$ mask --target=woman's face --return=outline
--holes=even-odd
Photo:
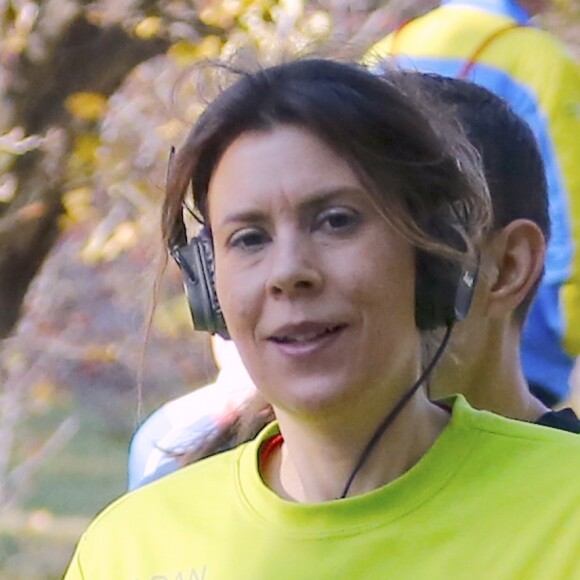
[[[254,382],[274,407],[291,413],[314,414],[343,410],[367,400],[383,413],[385,406],[411,385],[417,374],[419,336],[414,323],[414,252],[410,245],[388,227],[348,164],[317,138],[302,129],[282,125],[269,132],[246,132],[228,147],[215,169],[208,190],[209,214],[215,248],[217,293],[231,335]]]

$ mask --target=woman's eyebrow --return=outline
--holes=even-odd
[[[319,189],[314,191],[304,199],[303,199],[299,205],[300,210],[309,211],[317,209],[325,206],[332,202],[336,201],[345,196],[355,194],[358,196],[362,193],[362,188],[355,186],[345,186],[341,187],[335,187],[327,189]]]
[[[308,213],[324,207],[336,200],[346,195],[352,194],[361,195],[362,189],[356,186],[345,186],[343,187],[335,187],[320,189],[316,189],[306,195],[300,201],[298,205],[298,213]],[[262,223],[268,221],[268,217],[267,212],[259,208],[253,207],[252,208],[244,209],[227,214],[220,222],[223,225],[245,223]]]
[[[223,225],[235,223],[250,223],[263,222],[267,220],[265,212],[261,210],[253,208],[253,209],[244,210],[228,214],[221,220],[221,224]]]

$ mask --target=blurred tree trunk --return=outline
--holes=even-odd
[[[42,147],[17,156],[8,170],[15,179],[15,193],[3,197],[0,188],[0,340],[10,334],[19,318],[23,301],[28,288],[59,235],[59,219],[63,212],[63,194],[70,185],[67,163],[77,138],[88,130],[68,113],[66,106],[67,98],[79,92],[98,93],[107,98],[113,94],[136,65],[166,51],[171,42],[163,33],[148,35],[131,34],[129,27],[150,17],[182,31],[186,27],[198,40],[207,35],[226,37],[228,28],[238,26],[235,20],[255,3],[244,3],[235,19],[219,0],[201,0],[197,3],[172,2],[168,0],[132,0],[118,3],[114,0],[26,0],[20,3],[0,3],[0,10],[4,11],[4,21],[13,25],[18,19],[15,6],[36,10],[43,23],[34,29],[35,36],[27,47],[0,53],[0,88],[3,92],[0,110],[0,138],[4,130],[19,127],[28,135],[49,135]],[[382,6],[357,30],[352,45],[360,44],[362,53],[370,41],[384,35],[401,21],[431,8],[437,0],[379,0],[377,6]],[[336,32],[342,34],[352,26],[351,2],[345,0],[327,2],[333,8]],[[124,25],[101,24],[100,8],[118,6],[117,21]],[[198,11],[210,7],[220,16],[209,26],[198,19]],[[262,2],[252,14],[269,15]],[[5,31],[0,20],[0,49]],[[58,25],[68,15],[67,25]],[[241,27],[247,28],[248,22],[242,22]]]
[[[16,193],[8,203],[0,203],[0,339],[6,337],[16,325],[27,289],[59,234],[59,217],[63,211],[62,198],[66,180],[66,167],[74,136],[72,120],[64,105],[67,97],[81,91],[99,92],[107,98],[119,87],[129,72],[138,64],[165,51],[169,44],[168,40],[160,38],[140,39],[115,26],[103,27],[90,23],[82,11],[63,30],[58,38],[46,39],[47,49],[43,58],[33,61],[24,54],[0,73],[8,74],[8,89],[3,96],[3,104],[11,118],[8,124],[25,130],[26,134],[45,133],[52,128],[60,130],[50,151],[31,151],[17,158],[12,170],[17,180]]]

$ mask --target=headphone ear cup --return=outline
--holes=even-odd
[[[218,334],[224,338],[229,340],[229,335],[217,296],[214,283],[215,275],[213,246],[211,239],[207,233],[203,232],[198,236],[192,238],[188,244],[179,248],[175,251],[183,277],[185,290],[189,304],[195,329],[199,331],[206,331],[212,334]]]
[[[458,263],[418,250],[416,260],[415,316],[417,328],[421,330],[432,330],[441,326],[449,326],[458,320],[462,320],[467,316],[472,301],[478,274],[478,267],[464,268]]]
[[[446,269],[442,259],[422,251],[417,251],[416,262],[415,307],[415,315],[416,325],[419,330],[431,330],[445,324],[446,319],[452,319],[452,314],[449,310],[452,289],[447,280],[443,281],[442,270]]]

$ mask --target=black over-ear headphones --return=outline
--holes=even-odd
[[[477,264],[472,268],[463,267],[456,262],[418,250],[416,260],[415,319],[418,330],[431,330],[441,326],[449,326],[458,320],[462,320],[467,316],[472,300],[478,272]],[[180,268],[183,275],[185,289],[196,330],[203,331],[229,338],[226,325],[215,289],[214,276],[215,271],[213,245],[210,233],[205,227],[200,234],[188,242],[185,238],[185,227],[182,220],[176,227],[177,231],[183,232],[182,245],[175,245],[169,249]]]
[[[212,334],[218,334],[224,338],[230,338],[228,333],[216,292],[214,279],[215,275],[213,245],[210,233],[204,228],[200,234],[194,237],[184,245],[170,249],[172,255],[181,269],[184,282],[184,286],[191,312],[195,329],[199,331],[206,331]]]
[[[417,251],[416,262],[415,309],[416,326],[420,330],[431,330],[441,326],[450,326],[455,322],[465,319],[469,311],[472,301],[478,274],[478,266],[468,267],[447,259],[422,251]]]

